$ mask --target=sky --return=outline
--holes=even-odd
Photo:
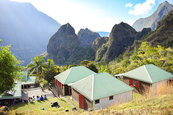
[[[13,0],[11,1],[24,2],[28,2],[30,3],[40,11],[41,11],[48,15],[54,19],[62,25],[68,23],[69,23],[74,27],[76,32],[77,32],[82,28],[88,28],[93,31],[101,31],[110,32],[113,26],[123,21],[124,22],[130,24],[128,25],[132,25],[137,19],[146,17],[150,15],[156,10],[160,3],[164,2],[165,0]],[[173,0],[167,0],[169,3],[173,4]]]

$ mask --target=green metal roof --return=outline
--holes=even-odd
[[[168,79],[173,78],[173,74],[170,73],[152,64],[146,64],[148,65],[144,65],[128,72],[122,74],[116,75],[114,76],[123,76],[134,79],[141,81],[146,82],[151,84],[157,82]]]
[[[59,74],[54,77],[55,78],[63,84],[67,84],[75,82],[84,78],[92,74],[95,74],[95,72],[90,70],[90,69],[87,68],[83,66],[77,66],[73,67]]]
[[[2,94],[0,95],[0,99],[8,99],[21,98],[21,83],[16,83],[14,89],[13,93],[12,91],[11,94]]]
[[[76,90],[87,98],[92,101],[95,100],[106,97],[114,95],[125,92],[132,90],[134,89],[132,88],[121,81],[115,78],[111,75],[107,73],[104,72],[104,73],[93,74],[85,78],[74,83],[70,84],[70,86]]]
[[[35,84],[36,78],[35,76],[27,76],[28,74],[28,72],[24,71],[22,75],[22,85],[31,84]]]

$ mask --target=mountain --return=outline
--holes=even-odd
[[[91,47],[93,42],[93,41],[97,38],[101,36],[97,33],[92,31],[87,28],[83,29],[79,29],[81,30],[78,32],[78,37],[80,44],[81,47]]]
[[[61,65],[70,64],[79,64],[80,62],[81,61],[85,59],[90,60],[94,60],[95,56],[95,51],[91,48],[85,48],[81,47],[79,42],[78,37],[75,33],[75,31],[73,27],[68,23],[66,24],[61,26],[57,32],[51,37],[47,46],[47,51],[46,58],[49,58],[54,60],[55,64]]]
[[[50,17],[43,13],[39,11],[29,3],[24,3],[16,2],[8,0],[0,0],[0,39],[2,40],[1,45],[7,45],[12,44],[11,50],[14,55],[17,56],[17,59],[24,60],[23,65],[27,65],[31,60],[34,56],[39,55],[44,52],[46,51],[46,46],[50,37],[56,32],[60,25],[60,24]]]
[[[99,61],[103,60],[108,61],[110,61],[114,59],[125,51],[125,49],[132,45],[134,41],[134,40],[138,40],[142,39],[142,37],[149,33],[152,30],[150,29],[142,29],[144,30],[140,32],[136,32],[136,30],[134,29],[129,25],[125,23],[121,22],[120,24],[113,25],[115,26],[113,27],[108,40],[107,43],[104,44],[97,50],[96,55],[96,59],[94,60]]]
[[[108,37],[109,36],[109,32],[100,32],[102,31],[98,32],[101,37]]]
[[[96,39],[93,43],[92,47],[96,52],[98,48],[99,49],[103,44],[107,43],[107,42],[109,38],[107,37],[100,37],[96,38]]]
[[[160,45],[166,47],[166,48],[169,47],[173,47],[173,9],[164,19],[159,22],[158,21],[158,25],[155,31],[154,31],[145,38],[144,41],[147,41],[152,44],[152,46]]]
[[[144,18],[139,19],[131,26],[137,30],[135,31],[140,31],[144,28],[151,28],[152,30],[156,30],[155,29],[157,26],[157,22],[158,22],[168,15],[168,14],[172,9],[173,11],[173,5],[168,3],[166,0],[165,2],[161,3],[157,9],[151,16]]]

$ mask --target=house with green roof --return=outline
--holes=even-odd
[[[21,81],[22,90],[24,88],[28,88],[32,86],[35,86],[36,80],[36,76],[29,76],[27,71],[24,71],[22,74],[22,83]]]
[[[10,91],[4,93],[0,95],[0,105],[6,105],[13,104],[17,101],[20,101],[22,95],[21,92],[21,83],[20,82],[16,82],[14,88]]]
[[[123,78],[123,82],[124,82],[129,85],[136,89],[134,90],[142,94],[146,94],[151,93],[149,92],[156,93],[162,86],[162,88],[166,86],[167,86],[168,82],[171,82],[173,79],[173,74],[170,73],[152,64],[147,64],[125,73],[121,74],[115,75],[116,77],[118,76],[122,76]]]
[[[69,84],[71,86],[72,90],[72,99],[78,103],[80,108],[87,110],[90,108],[93,109],[97,110],[98,109],[103,109],[116,103],[119,104],[125,102],[131,101],[132,99],[132,92],[133,88],[127,85],[121,81],[117,79],[111,75],[107,73],[99,73],[97,74],[92,74],[76,82]]]
[[[70,84],[80,80],[92,74],[95,74],[95,72],[83,66],[74,66],[76,67],[71,67],[71,68],[59,74],[54,77],[55,79],[55,84],[56,84],[55,86],[57,90],[59,96],[60,95],[71,95],[71,87],[68,85]]]

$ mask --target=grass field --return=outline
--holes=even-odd
[[[76,115],[80,114],[84,115],[88,114],[89,115],[103,115],[101,114],[112,115],[117,114],[117,113],[121,115],[173,115],[173,91],[153,96],[143,96],[139,94],[133,92],[133,100],[130,102],[118,105],[116,105],[116,104],[106,109],[93,111],[91,112],[78,109],[78,111],[72,111],[72,106],[63,98],[57,99],[59,98],[49,98],[48,101],[40,102],[34,102],[34,104],[29,103],[27,104],[18,104],[14,106],[10,107],[11,112],[10,110],[7,114],[14,115],[19,114],[24,115],[22,114],[31,115],[70,115],[68,114]],[[53,108],[51,107],[51,103],[57,101],[61,107],[59,108]],[[72,101],[69,97],[64,97],[67,99],[74,105],[76,105],[76,103]],[[65,110],[70,110],[69,112],[65,112]],[[41,108],[45,108],[45,110],[41,110]]]
[[[63,112],[66,110],[67,110],[71,111],[72,109],[72,107],[65,99],[61,98],[55,98],[51,97],[53,98],[48,98],[48,100],[42,101],[34,101],[33,103],[29,103],[25,104],[24,103],[20,104],[16,104],[16,105],[10,107],[9,109],[17,112],[26,113],[34,111],[36,112],[43,111],[56,111],[54,112],[58,111]],[[51,107],[51,103],[53,103],[54,102],[58,102],[58,103],[60,106],[60,108],[55,107]],[[46,110],[41,110],[41,108],[43,108]]]

